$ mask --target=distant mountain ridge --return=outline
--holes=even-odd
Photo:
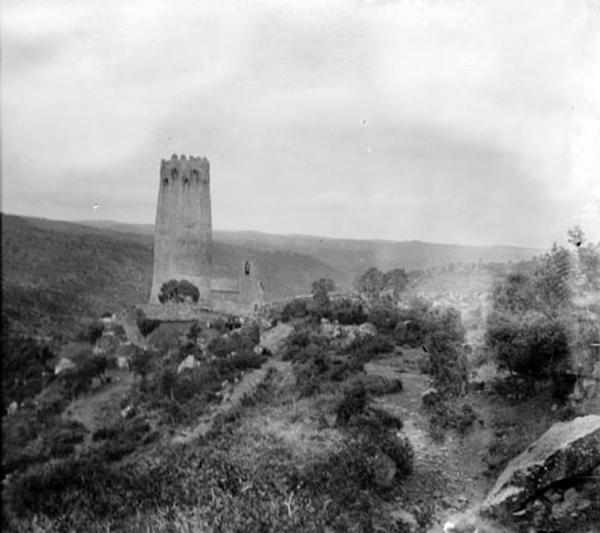
[[[294,234],[286,235],[271,234],[254,231],[232,231],[214,230],[214,238],[216,242],[245,246],[259,250],[270,250],[291,251],[312,256],[353,278],[373,265],[383,270],[389,270],[395,268],[424,269],[448,263],[505,262],[517,262],[529,259],[544,252],[543,249],[512,246],[475,246],[451,244],[430,243],[421,241],[405,241],[342,239]],[[153,224],[131,224],[109,221],[79,221],[82,225],[131,233],[136,232],[144,235],[153,236]]]

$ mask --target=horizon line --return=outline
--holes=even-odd
[[[529,246],[509,244],[466,244],[428,241],[420,239],[411,239],[399,240],[380,238],[337,237],[313,234],[295,233],[284,233],[268,232],[260,230],[248,229],[231,229],[213,228],[213,232],[248,233],[260,234],[268,236],[291,237],[316,239],[332,241],[345,241],[364,242],[396,244],[407,243],[414,243],[443,246],[455,246],[473,248],[509,248],[525,250],[546,251],[552,246],[550,245],[546,247],[538,246]],[[150,228],[154,228],[156,224],[149,222],[127,222],[111,219],[74,219],[70,220],[28,215],[5,211],[0,209],[0,214],[19,217],[68,223],[90,227],[97,223],[118,224],[133,226],[146,226]],[[124,231],[117,228],[105,228],[110,231]]]

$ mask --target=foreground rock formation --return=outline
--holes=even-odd
[[[526,450],[510,462],[484,501],[480,510],[482,514],[502,518],[517,513],[534,497],[558,482],[591,472],[600,462],[600,416],[589,415],[566,422],[555,424]]]

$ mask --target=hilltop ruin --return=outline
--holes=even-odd
[[[145,306],[146,313],[159,319],[183,320],[191,318],[196,310],[207,310],[237,314],[248,314],[262,304],[264,291],[262,285],[258,279],[256,266],[249,257],[234,269],[238,274],[233,277],[214,277],[212,223],[210,185],[210,163],[206,157],[178,156],[174,154],[170,160],[161,160],[159,190],[155,227],[154,260],[153,278],[149,306]],[[171,279],[189,281],[199,289],[200,295],[198,303],[170,304],[159,304],[159,295],[162,284]]]

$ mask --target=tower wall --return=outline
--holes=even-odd
[[[210,298],[212,267],[212,226],[210,192],[210,163],[205,157],[190,157],[173,155],[170,160],[162,160],[160,167],[160,182],[155,227],[154,260],[154,269],[150,303],[159,303],[158,294],[163,283],[172,279],[180,280],[185,279],[197,286],[200,292],[200,301],[210,305]]]

